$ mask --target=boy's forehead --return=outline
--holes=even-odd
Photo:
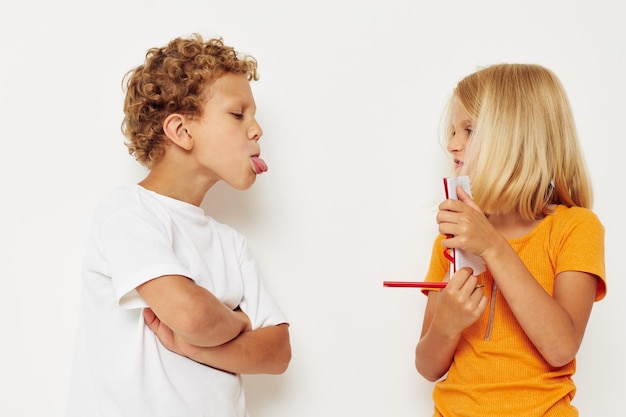
[[[213,81],[209,89],[208,100],[219,98],[221,100],[227,99],[236,100],[244,100],[248,101],[253,99],[250,83],[244,74],[226,73]]]

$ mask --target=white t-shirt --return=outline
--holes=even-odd
[[[199,207],[149,191],[138,185],[120,187],[111,193],[96,210],[84,260],[81,309],[78,327],[68,406],[68,417],[193,417],[197,416],[240,417],[248,416],[241,377],[200,364],[165,349],[143,321],[142,308],[148,306],[134,289],[141,284],[162,275],[184,275],[207,289],[233,310],[238,305],[248,316],[254,329],[288,322],[279,307],[265,290],[259,276],[256,264],[249,254],[245,238],[230,227],[213,220]]]

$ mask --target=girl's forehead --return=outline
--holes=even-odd
[[[472,119],[468,113],[457,98],[454,98],[451,104],[451,111],[452,121],[456,123],[460,123],[465,122],[471,123]]]

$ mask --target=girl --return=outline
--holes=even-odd
[[[560,81],[550,70],[537,65],[503,64],[484,68],[460,81],[453,93],[448,110],[447,149],[452,155],[456,175],[468,175],[471,180],[474,200],[458,186],[459,200],[446,200],[440,204],[437,219],[440,234],[435,241],[426,281],[447,280],[449,263],[443,252],[449,248],[458,248],[482,257],[488,270],[476,277],[468,267],[457,271],[443,291],[429,291],[421,336],[415,351],[415,365],[421,375],[434,383],[434,416],[578,416],[578,411],[570,404],[576,390],[572,378],[576,367],[575,357],[581,344],[593,303],[606,295],[604,260],[604,228],[591,209],[592,192],[581,154],[569,102]]]

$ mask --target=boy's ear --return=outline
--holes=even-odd
[[[163,122],[163,129],[166,137],[173,143],[186,150],[191,150],[193,147],[193,141],[191,136],[185,126],[186,119],[182,115],[174,113],[169,115]]]

